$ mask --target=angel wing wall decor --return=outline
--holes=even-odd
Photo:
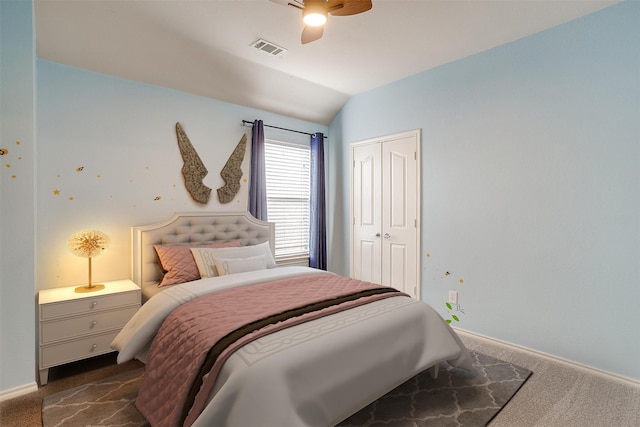
[[[185,186],[194,200],[200,203],[206,204],[210,198],[211,189],[203,184],[204,177],[208,174],[207,170],[183,129],[178,121],[176,124],[176,131],[178,144],[184,163],[182,171],[185,181]]]
[[[242,176],[242,172],[241,165],[244,158],[246,148],[247,136],[244,134],[224,166],[220,173],[225,182],[224,186],[217,189],[218,196],[220,203],[228,203],[233,200],[240,189],[241,185],[240,181]]]

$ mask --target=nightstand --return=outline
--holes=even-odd
[[[49,368],[55,366],[107,353],[113,351],[110,347],[111,342],[126,323],[136,312],[141,304],[141,290],[132,280],[104,281],[105,289],[88,293],[74,293],[75,286],[43,290],[39,291],[39,373],[41,386],[47,384]]]

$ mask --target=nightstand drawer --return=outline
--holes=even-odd
[[[41,332],[40,337],[42,345],[64,339],[69,339],[90,334],[95,334],[114,329],[121,329],[134,314],[138,310],[138,306],[133,306],[115,310],[92,313],[88,315],[63,319],[41,323]]]
[[[139,304],[139,292],[134,291],[90,297],[74,300],[62,301],[51,303],[41,305],[41,320],[45,320],[63,316],[68,316],[78,314],[83,314],[106,310],[112,308],[117,308],[128,305],[135,305]]]
[[[118,331],[108,333],[89,337],[82,339],[41,347],[40,356],[40,369],[47,368],[74,361],[114,351],[110,346]]]

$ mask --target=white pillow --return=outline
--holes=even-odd
[[[260,270],[266,269],[265,255],[259,255],[254,257],[244,258],[214,258],[214,262],[218,276]]]
[[[276,264],[270,249],[269,242],[264,242],[257,245],[236,247],[216,248],[190,248],[200,273],[201,278],[213,277],[218,276],[215,267],[214,258],[247,258],[260,255],[264,255],[265,259],[266,268],[275,268]]]

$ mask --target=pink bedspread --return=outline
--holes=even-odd
[[[153,342],[149,355],[143,383],[135,405],[153,426],[166,426],[191,425],[205,407],[207,399],[215,384],[216,376],[225,360],[232,352],[251,341],[274,331],[383,298],[401,295],[400,291],[390,290],[374,284],[327,273],[297,277],[223,291],[203,296],[176,308],[164,322]],[[366,291],[381,293],[364,296],[334,305],[332,301],[325,307],[262,327],[243,336],[228,346],[215,358],[206,358],[215,344],[226,336],[261,319],[324,301],[328,301]]]

